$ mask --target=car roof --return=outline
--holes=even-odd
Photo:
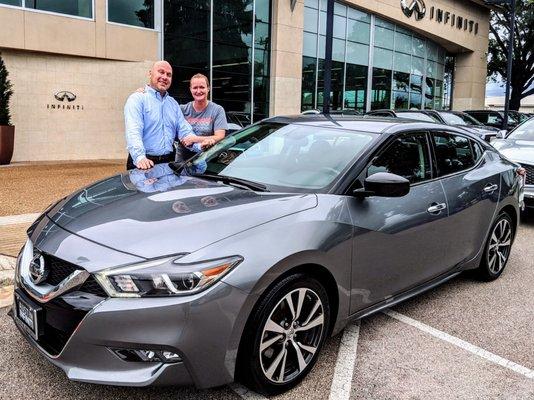
[[[437,128],[460,133],[465,134],[465,130],[452,127],[441,124],[401,118],[395,118],[364,116],[349,116],[335,115],[314,114],[310,115],[301,115],[279,116],[269,118],[262,121],[269,122],[291,124],[308,125],[317,127],[334,128],[375,133],[392,133],[400,131],[415,130],[422,130],[426,129],[433,130]]]

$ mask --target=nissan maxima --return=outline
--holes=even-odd
[[[28,230],[28,239],[17,260],[13,320],[23,336],[52,363],[62,369],[71,380],[112,385],[140,386],[174,384],[208,388],[239,380],[256,391],[270,396],[291,389],[312,370],[326,338],[341,331],[349,322],[391,306],[446,281],[466,270],[474,270],[477,277],[488,282],[499,277],[507,264],[516,231],[525,172],[479,138],[455,127],[413,121],[313,115],[270,118],[230,135],[216,145],[184,163],[158,165],[148,171],[134,170],[92,184],[50,206]]]

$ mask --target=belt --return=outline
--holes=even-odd
[[[152,161],[157,162],[174,161],[175,155],[174,153],[167,153],[169,154],[159,155],[146,155],[146,158]]]

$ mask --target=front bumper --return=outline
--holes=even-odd
[[[27,333],[18,319],[14,318],[16,325],[29,342],[41,352],[49,361],[63,370],[69,379],[93,383],[126,386],[171,385],[188,385],[193,384],[199,388],[205,388],[227,384],[233,380],[236,359],[239,342],[246,317],[239,316],[248,299],[247,294],[221,281],[211,288],[194,296],[167,298],[124,299],[108,298],[99,303],[84,316],[57,355],[53,355]],[[183,361],[174,363],[124,361],[112,352],[111,348],[130,349],[148,349],[172,351],[180,355]]]
[[[524,201],[525,207],[530,208],[534,208],[534,185],[525,185],[524,190]]]

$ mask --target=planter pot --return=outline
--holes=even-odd
[[[13,126],[0,125],[0,165],[9,164],[13,155],[14,141],[15,127]]]

